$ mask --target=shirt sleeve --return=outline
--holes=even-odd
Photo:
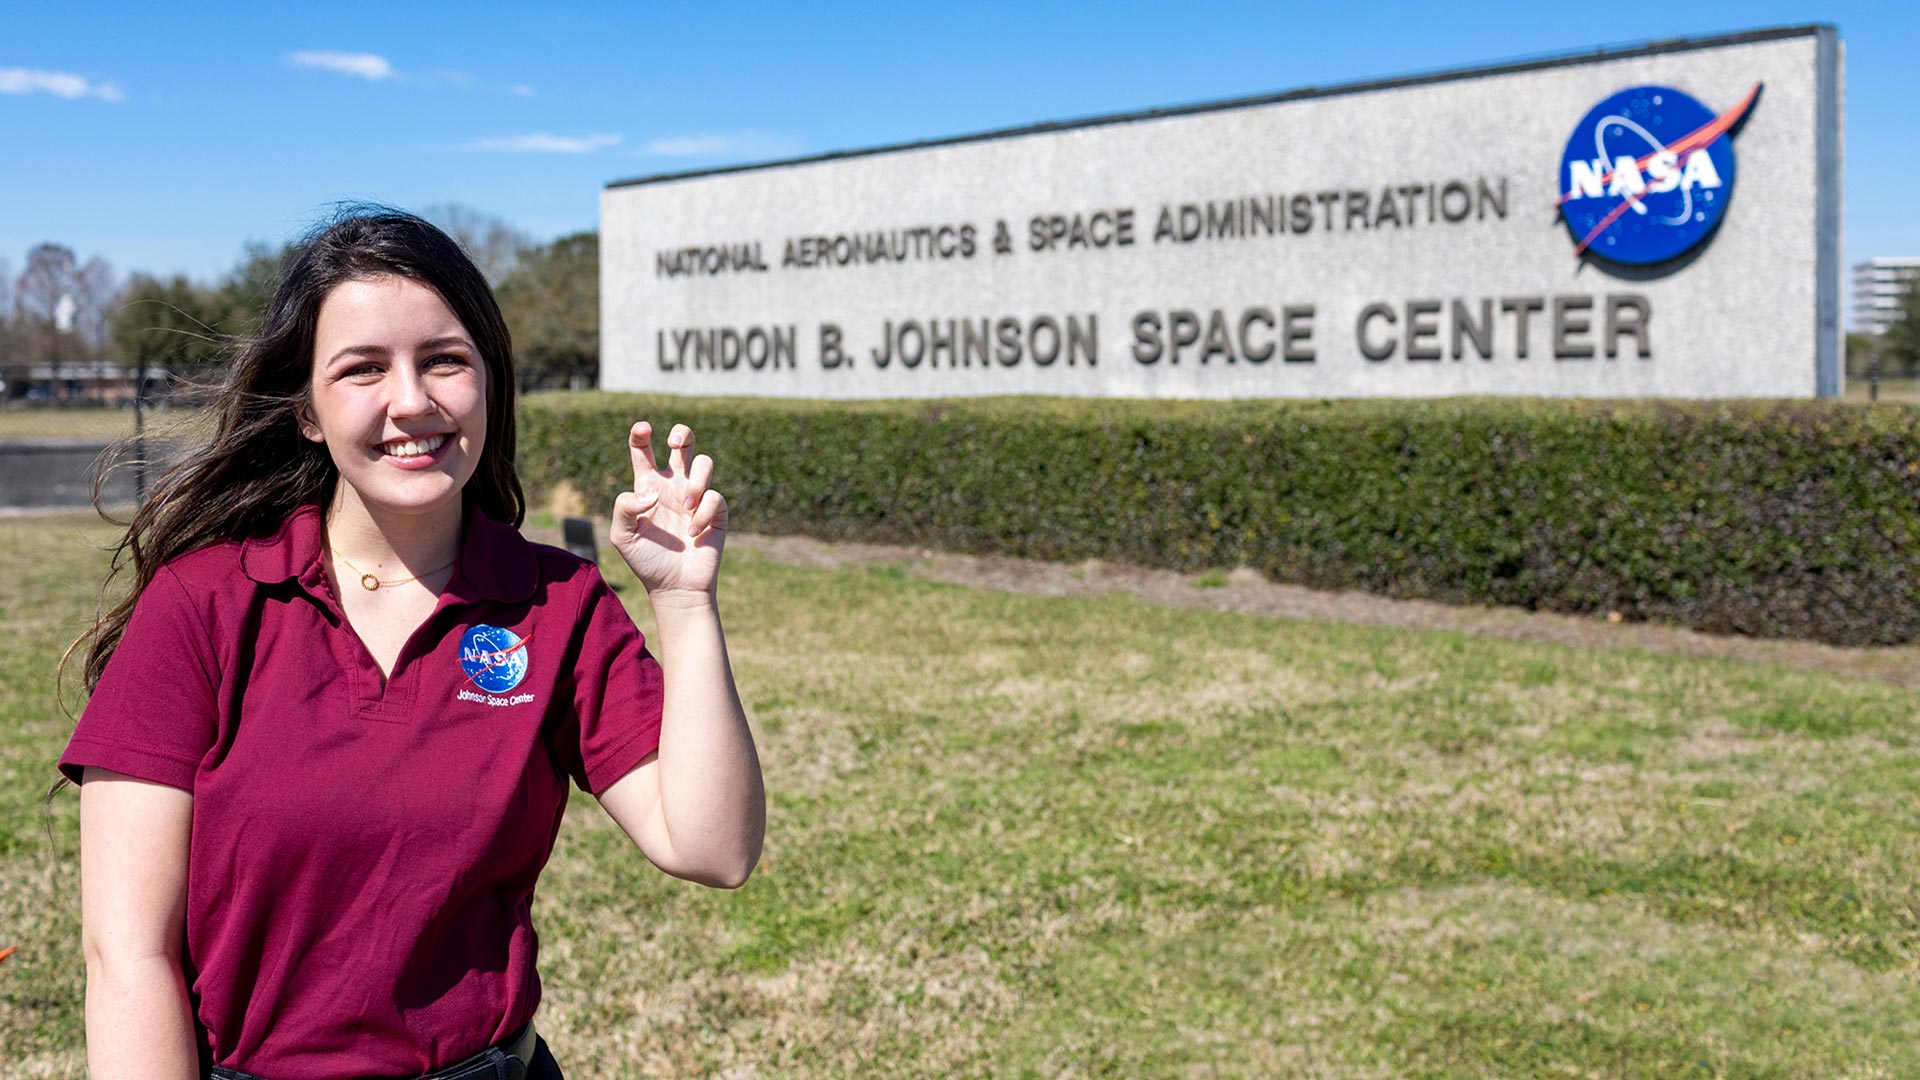
[[[624,605],[595,569],[590,568],[591,584],[579,619],[584,623],[581,642],[570,677],[572,710],[553,742],[556,758],[581,789],[598,796],[658,748],[664,701],[663,672]]]
[[[218,668],[212,644],[183,585],[170,568],[163,565],[141,593],[118,644],[93,691],[57,768],[77,784],[86,765],[96,766],[193,792],[198,768],[216,741]]]

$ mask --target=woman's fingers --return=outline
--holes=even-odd
[[[715,462],[708,454],[694,455],[695,437],[689,425],[676,424],[668,434],[669,469],[661,470],[653,453],[651,424],[640,420],[630,429],[629,442],[635,474],[634,491],[621,494],[615,502],[616,518],[637,523],[639,518],[650,516],[667,496],[669,511],[686,515],[686,536],[695,538],[712,527],[725,531],[727,524],[727,508],[723,496],[710,489]],[[656,523],[671,530],[675,528],[667,519]]]
[[[637,529],[639,521],[652,513],[659,504],[657,492],[650,491],[643,493],[623,492],[615,498],[613,524],[617,527],[625,522],[630,528]]]
[[[690,511],[696,508],[709,487],[713,470],[713,462],[709,456],[704,454],[694,457],[689,470],[684,502],[685,508]]]
[[[671,429],[668,439],[670,450],[670,462],[672,477],[685,478],[689,476],[689,460],[692,453],[694,438],[690,428],[684,424],[677,424]]]
[[[651,425],[645,421],[635,422],[630,430],[629,443],[635,479],[635,490],[641,490],[646,483],[646,477],[650,474],[657,474],[657,468],[653,455],[651,443]]]
[[[723,531],[727,528],[727,507],[723,496],[717,491],[708,490],[701,499],[698,506],[694,511],[689,529],[689,535],[697,537],[709,527]]]

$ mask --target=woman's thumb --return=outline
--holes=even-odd
[[[658,493],[652,492],[638,493],[629,491],[623,493],[616,498],[615,512],[617,517],[636,518],[647,515],[658,503]]]

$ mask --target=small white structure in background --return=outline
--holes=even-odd
[[[1906,282],[1920,274],[1920,257],[1888,257],[1871,259],[1853,266],[1853,329],[1858,332],[1872,334],[1883,333],[1899,316],[1899,299]]]
[[[1531,396],[1708,398],[1836,396],[1842,391],[1840,221],[1841,43],[1832,25],[1778,28],[1096,118],[614,183],[602,193],[602,387],[618,390],[833,399],[1008,395],[1156,398]]]

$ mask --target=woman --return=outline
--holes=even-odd
[[[744,883],[758,859],[765,820],[760,770],[729,667],[715,596],[728,512],[688,428],[675,426],[660,468],[646,422],[628,432],[635,487],[615,499],[611,540],[652,601],[662,656],[656,661],[596,566],[518,536],[524,501],[515,473],[512,357],[508,333],[484,279],[451,239],[412,215],[376,208],[352,212],[310,237],[284,272],[258,337],[237,357],[218,403],[218,434],[141,505],[115,558],[131,555],[136,587],[91,630],[85,677],[93,693],[59,767],[81,786],[82,903],[89,1069],[92,1077],[260,1077],[265,1079],[562,1074],[530,1024],[540,997],[531,901],[573,782],[594,795],[647,857],[671,875],[727,889]]]

